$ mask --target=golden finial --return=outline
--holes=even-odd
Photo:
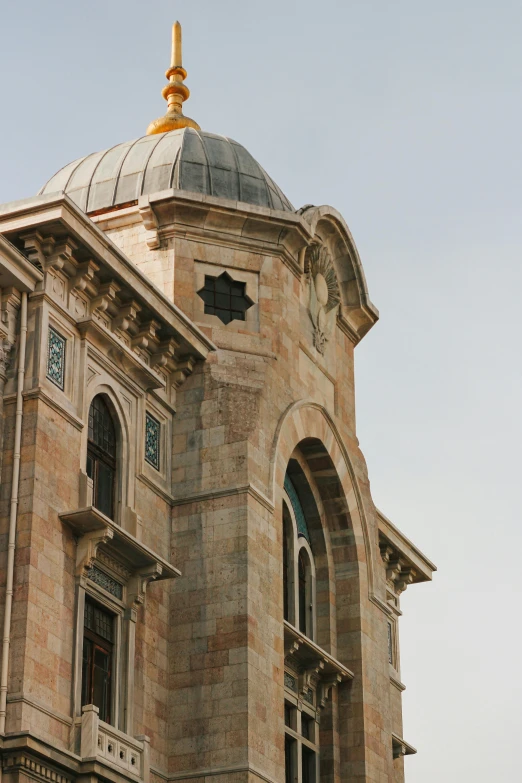
[[[171,66],[166,72],[166,76],[170,83],[162,89],[162,94],[168,104],[168,109],[166,115],[151,122],[146,131],[147,135],[157,134],[181,128],[188,127],[200,130],[200,126],[193,120],[183,115],[182,107],[183,102],[188,99],[190,92],[184,81],[188,74],[182,66],[182,34],[181,25],[177,20],[172,27],[172,49]]]

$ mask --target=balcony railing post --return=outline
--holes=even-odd
[[[85,705],[82,709],[81,740],[81,753],[82,759],[97,757],[98,747],[99,719],[99,708],[92,704],[90,705]]]
[[[140,735],[134,738],[143,744],[141,775],[143,783],[150,783],[150,738],[146,735]]]

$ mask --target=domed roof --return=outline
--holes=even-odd
[[[40,195],[63,191],[85,212],[90,213],[135,202],[139,196],[173,188],[204,194],[279,210],[295,211],[291,204],[278,187],[244,147],[231,139],[186,127],[165,133],[145,136],[136,140],[120,144],[105,151],[93,154],[70,163],[54,175],[41,190]]]

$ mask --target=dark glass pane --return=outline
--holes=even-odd
[[[299,582],[298,586],[299,602],[299,630],[306,635],[307,629],[307,612],[306,589],[306,557],[302,549],[299,554],[298,567],[298,576]]]
[[[89,600],[85,602],[84,626],[86,628],[109,642],[113,642],[113,630],[114,616]]]
[[[285,734],[285,783],[297,783],[297,760],[296,756],[297,746],[296,740]]]
[[[84,637],[82,664],[82,706],[91,703],[91,676],[92,663],[93,643],[88,639]]]
[[[204,290],[200,292],[200,295],[206,305],[213,305],[214,303],[214,293],[215,292],[211,291]]]
[[[205,283],[203,288],[198,291],[198,295],[202,298],[205,304],[204,312],[218,316],[226,325],[233,319],[245,320],[244,312],[254,304],[245,293],[246,284],[238,281],[233,281],[227,273],[223,273],[217,277],[205,276]]]
[[[314,742],[314,719],[303,712],[301,718],[301,733],[304,738]]]
[[[291,561],[290,550],[290,543],[291,525],[286,507],[284,505],[283,512],[283,589],[284,593],[283,597],[284,601],[284,619],[291,622],[290,613],[290,603],[289,588],[290,584],[289,575],[289,570]]]
[[[108,723],[110,716],[109,712],[110,700],[110,653],[98,647],[94,648],[93,676],[93,699],[92,703],[99,708],[99,718]]]
[[[94,414],[93,405],[91,405],[89,410],[88,423],[88,439],[89,441],[93,441],[94,437]]]
[[[231,309],[238,310],[242,312],[247,310],[250,305],[248,303],[243,297],[231,296]]]
[[[88,436],[90,441],[110,457],[115,458],[115,433],[113,420],[109,410],[105,402],[102,397],[98,395],[92,401],[89,413],[89,431]]]
[[[316,758],[314,752],[304,745],[302,745],[302,783],[315,783],[316,774],[315,765]]]
[[[220,319],[224,324],[228,324],[231,320],[231,314],[229,311],[220,309],[216,309],[215,313]]]
[[[285,702],[284,708],[285,714],[285,725],[291,728],[294,728],[293,718],[293,714],[294,708],[289,704]]]
[[[113,639],[113,616],[97,607],[94,607],[94,632],[111,643]]]
[[[219,308],[230,309],[230,298],[227,294],[217,293],[215,300],[215,305]]]
[[[87,457],[87,464],[86,466],[87,470],[87,474],[90,479],[94,479],[94,461],[92,456],[88,452]]]
[[[215,288],[216,292],[221,293],[225,293],[229,294],[231,285],[230,284],[230,278],[228,278],[228,275],[222,275],[215,279]]]
[[[113,495],[114,473],[111,467],[98,460],[97,465],[97,474],[95,500],[95,505],[102,513],[111,518],[113,513]]]
[[[86,628],[93,631],[95,630],[94,615],[94,606],[91,602],[86,602],[85,607],[84,624]]]

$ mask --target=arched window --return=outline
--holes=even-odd
[[[315,642],[315,566],[306,516],[298,494],[288,473],[284,485],[283,518],[283,563],[284,619],[294,627],[290,630],[291,639],[295,639],[296,631]],[[306,687],[299,695],[299,681],[304,662],[286,661],[285,666],[284,682],[285,688],[285,783],[316,783],[319,779],[319,744],[318,699],[316,690]],[[307,644],[303,643],[302,647],[306,650]]]
[[[315,570],[313,554],[309,540],[309,534],[303,509],[296,491],[289,478],[285,479],[285,501],[283,505],[283,576],[284,598],[284,619],[291,623],[302,633],[314,641],[315,633]]]
[[[311,624],[309,616],[312,610],[310,591],[310,572],[309,559],[305,549],[300,547],[298,561],[298,595],[299,617],[299,630],[306,635],[310,635],[311,631]]]
[[[116,465],[116,433],[113,419],[109,409],[102,395],[97,395],[92,401],[89,411],[88,424],[87,474],[93,482],[93,504],[97,509],[110,518],[114,518],[114,505]]]
[[[286,502],[283,507],[283,591],[284,613],[284,619],[293,623],[294,607],[293,584],[293,570],[294,566],[293,559],[293,529],[292,520]]]

